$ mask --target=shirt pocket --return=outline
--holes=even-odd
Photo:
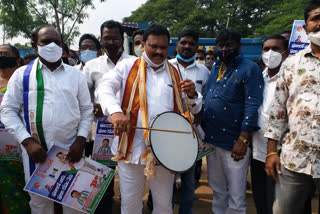
[[[160,103],[159,103],[162,107],[162,111],[172,111],[174,109],[173,96],[174,91],[172,85],[173,84],[165,84],[158,90],[162,90],[161,91],[160,95],[159,93]]]

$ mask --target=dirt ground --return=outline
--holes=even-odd
[[[208,185],[207,174],[207,167],[205,158],[203,158],[202,172],[200,182],[200,186],[196,190],[196,199],[193,206],[193,210],[194,214],[212,214],[211,208],[212,200],[213,193],[211,189]],[[120,208],[119,181],[118,176],[116,173],[115,182],[115,193],[113,205],[113,214],[121,214]],[[247,190],[247,214],[255,214],[256,212],[253,199],[251,190]],[[144,207],[143,214],[151,214],[151,212],[148,208],[147,204],[148,190],[148,186],[146,183],[145,193],[143,197]],[[318,214],[318,197],[314,197],[312,201],[312,214]],[[174,209],[174,214],[178,214],[179,204],[175,204]],[[250,184],[250,179],[249,182]]]

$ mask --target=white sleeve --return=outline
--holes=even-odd
[[[188,98],[188,103],[189,109],[192,114],[196,114],[200,112],[202,107],[202,100],[203,98],[201,93],[197,91],[198,97],[194,99],[192,99],[187,96]],[[185,103],[185,98],[183,95],[182,100],[183,98],[183,103]]]
[[[78,129],[78,134],[76,135],[81,136],[87,138],[89,133],[91,130],[92,123],[94,115],[93,114],[93,105],[91,102],[90,94],[88,89],[87,82],[85,78],[81,72],[80,74],[79,83],[78,88],[79,86],[78,94],[80,113],[80,121]]]
[[[3,98],[0,108],[0,120],[5,126],[8,130],[10,134],[14,135],[18,142],[21,143],[27,138],[31,137],[24,124],[20,118],[19,114],[23,105],[23,77],[25,66],[17,70],[16,70],[10,79],[7,86],[7,90]]]
[[[93,68],[94,67],[89,65],[92,65],[88,62],[83,68],[83,73],[86,78],[89,90],[91,90],[93,86],[94,85],[93,80],[91,76],[92,71],[91,71]]]
[[[116,95],[118,91],[120,91],[122,84],[124,72],[125,67],[126,68],[124,60],[124,61],[119,62],[115,67],[115,68],[103,75],[101,83],[100,83],[95,92],[95,95],[98,99],[102,109],[104,115],[110,115],[116,112],[122,112],[119,99]]]

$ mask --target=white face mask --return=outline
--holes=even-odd
[[[318,46],[320,46],[320,31],[316,32],[311,32],[308,34],[310,41],[314,44]]]
[[[276,52],[270,49],[270,50],[262,55],[262,59],[264,63],[269,69],[273,69],[278,67],[280,64],[282,60],[282,53]]]
[[[42,46],[38,46],[38,53],[42,58],[48,62],[52,62],[50,63],[57,62],[62,57],[63,49],[55,43],[53,42],[50,43],[50,44]]]
[[[205,60],[196,60],[196,62],[200,64],[205,65]]]
[[[142,55],[142,45],[141,44],[135,47],[134,48],[134,52],[136,56],[141,57]]]

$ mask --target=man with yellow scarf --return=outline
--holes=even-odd
[[[114,70],[104,75],[102,82],[96,91],[99,100],[104,114],[110,114],[115,130],[115,135],[120,136],[115,138],[112,148],[114,156],[113,160],[118,161],[121,198],[121,214],[136,213],[142,213],[142,197],[144,193],[145,179],[149,177],[149,184],[153,197],[153,213],[158,214],[168,214],[172,213],[172,188],[174,180],[174,175],[170,171],[159,165],[155,165],[153,156],[150,147],[145,146],[149,143],[147,137],[148,133],[140,130],[130,129],[130,126],[137,126],[148,127],[148,121],[151,122],[154,117],[159,114],[168,111],[174,111],[178,113],[183,113],[183,108],[181,98],[181,93],[184,92],[189,98],[189,106],[191,113],[199,113],[202,103],[202,94],[195,92],[195,84],[190,80],[181,81],[178,72],[167,60],[170,36],[168,31],[164,26],[157,24],[153,24],[144,32],[142,47],[144,51],[141,58],[127,59],[117,64]],[[120,91],[120,102],[116,95],[117,91]]]

